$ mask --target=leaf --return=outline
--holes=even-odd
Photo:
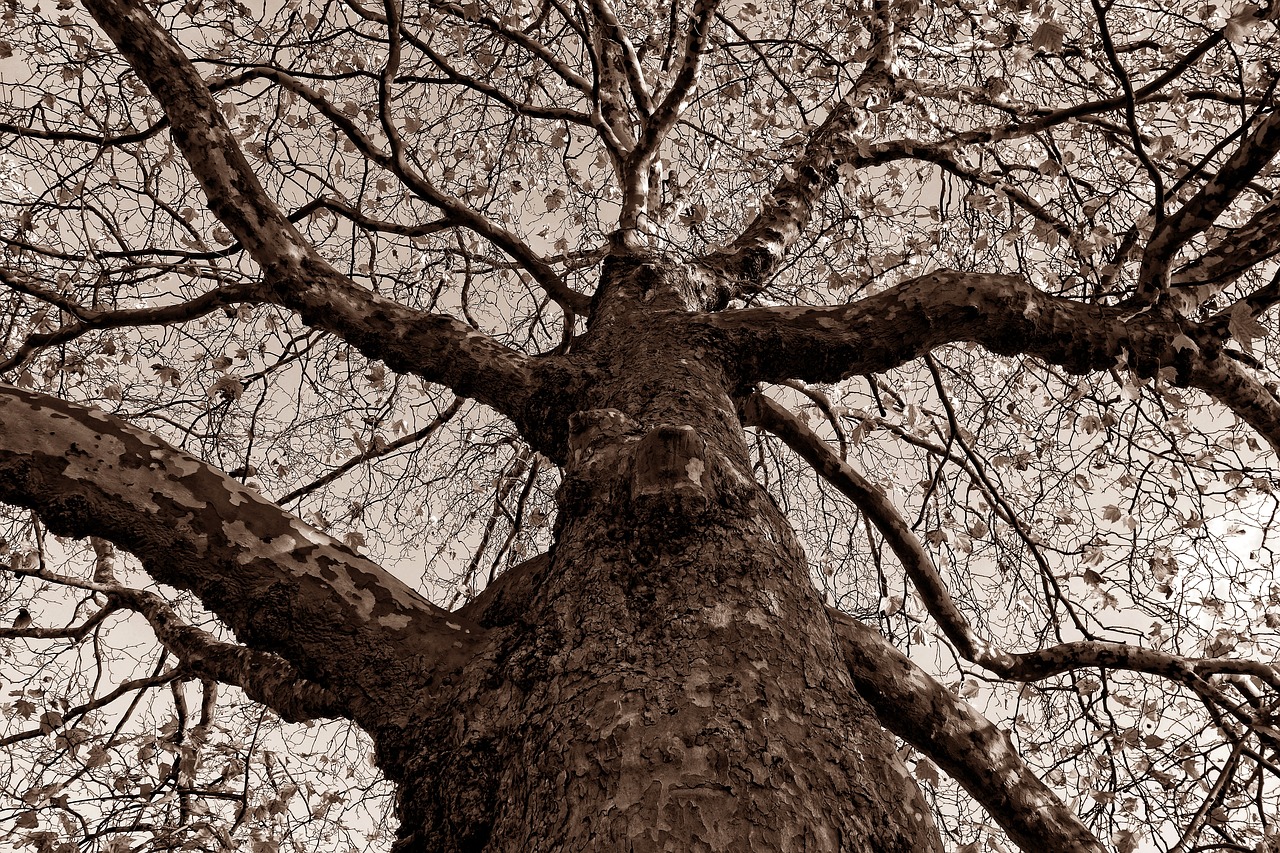
[[[1247,303],[1242,301],[1236,303],[1230,312],[1228,326],[1230,335],[1240,342],[1246,353],[1253,354],[1253,349],[1251,341],[1266,336],[1267,330],[1256,319]]]
[[[940,776],[935,766],[930,761],[922,760],[915,766],[915,775],[918,780],[926,782],[935,787],[940,784]]]
[[[1065,29],[1054,21],[1044,21],[1037,29],[1031,37],[1031,46],[1033,50],[1056,54],[1062,51]]]
[[[1189,350],[1197,354],[1200,350],[1197,344],[1189,337],[1184,333],[1180,333],[1172,339],[1171,345],[1175,351]]]
[[[206,391],[206,396],[211,399],[220,395],[223,400],[231,400],[238,401],[243,393],[243,384],[234,376],[225,375],[217,379]]]
[[[41,715],[40,720],[40,730],[44,733],[49,733],[62,725],[64,720],[61,714],[55,711],[50,710]]]
[[[1232,16],[1226,21],[1223,32],[1224,36],[1228,42],[1238,46],[1243,44],[1251,31],[1259,22],[1253,9],[1249,9]]]
[[[110,753],[99,744],[95,744],[90,750],[87,757],[86,766],[91,769],[103,766],[109,762],[110,758]]]

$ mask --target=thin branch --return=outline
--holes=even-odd
[[[300,312],[306,322],[337,334],[362,351],[398,370],[441,382],[519,419],[528,386],[529,359],[476,332],[456,318],[414,310],[359,287],[339,272],[307,242],[261,186],[208,87],[175,40],[137,0],[85,0],[86,7],[162,105],[172,124],[172,137],[203,188],[211,210],[262,268],[268,294],[285,306]]]
[[[355,467],[420,442],[434,433],[460,411],[464,401],[462,398],[456,398],[451,404],[424,427],[387,444],[380,449],[371,448],[367,451],[352,458],[328,473],[305,485],[297,488],[278,499],[277,503],[285,505],[334,481]]]
[[[51,332],[29,334],[19,348],[7,358],[0,362],[0,373],[10,371],[23,363],[32,355],[42,349],[73,340],[93,331],[116,328],[179,323],[200,318],[224,306],[237,303],[251,303],[262,301],[261,287],[255,284],[234,284],[212,290],[185,302],[149,308],[123,309],[108,311],[86,308],[66,299],[59,299],[57,305],[80,319]],[[22,287],[14,286],[20,279],[11,271],[0,268],[0,281],[23,292],[32,292],[33,288],[28,284]],[[49,289],[41,288],[37,295],[43,299],[48,299]]]
[[[1124,644],[1088,640],[1063,643],[1034,652],[1011,653],[991,642],[975,637],[966,617],[960,612],[927,550],[886,496],[846,462],[839,460],[829,446],[792,413],[763,395],[754,394],[744,403],[744,423],[762,427],[780,438],[823,477],[854,503],[885,538],[921,597],[928,612],[962,658],[1008,680],[1030,682],[1083,668],[1106,668],[1145,673],[1167,678],[1212,698],[1220,706],[1230,709],[1254,731],[1273,738],[1280,734],[1271,723],[1256,714],[1240,714],[1220,690],[1209,683],[1211,676],[1246,675],[1257,678],[1280,693],[1280,673],[1273,665],[1251,660],[1222,658],[1196,659]]]
[[[113,690],[87,702],[67,709],[62,715],[64,722],[76,719],[89,712],[105,707],[121,697],[131,692],[144,690],[189,677],[179,670],[169,669],[152,676],[122,682]],[[0,738],[0,748],[48,734],[50,729],[44,724],[38,728],[19,732],[4,738]]]
[[[1104,50],[1115,76],[1121,85],[1124,101],[1124,112],[1126,123],[1133,141],[1133,150],[1147,172],[1152,184],[1155,196],[1152,207],[1153,214],[1157,223],[1163,220],[1165,213],[1165,189],[1162,175],[1147,153],[1139,127],[1136,111],[1137,99],[1128,74],[1115,49],[1106,20],[1106,12],[1100,0],[1091,0]]]
[[[299,722],[320,718],[350,717],[351,710],[345,697],[304,678],[294,666],[277,655],[258,651],[235,644],[218,641],[207,632],[187,623],[158,595],[142,590],[106,587],[104,591],[113,600],[142,615],[147,621],[164,647],[182,662],[184,669],[192,674],[239,687],[251,698],[269,707],[287,721]]]

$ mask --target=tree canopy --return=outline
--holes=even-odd
[[[466,636],[497,636],[580,549],[576,524],[603,495],[634,507],[635,566],[662,565],[716,504],[734,508],[759,483],[803,550],[811,590],[827,605],[856,690],[892,734],[949,850],[975,851],[1070,837],[1078,850],[1280,850],[1280,587],[1270,526],[1278,511],[1280,200],[1277,10],[1252,3],[1009,0],[718,2],[292,0],[259,8],[231,0],[8,0],[0,22],[0,571],[0,844],[37,851],[390,849],[397,834],[381,698],[415,655],[439,681],[471,653]],[[662,609],[671,576],[634,569],[625,589]],[[645,361],[686,346],[669,376]]]

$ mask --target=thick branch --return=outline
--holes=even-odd
[[[835,381],[849,375],[886,371],[907,363],[946,343],[974,342],[1003,355],[1029,355],[1079,374],[1112,368],[1123,355],[1134,372],[1149,378],[1165,367],[1175,370],[1177,384],[1198,388],[1228,407],[1280,450],[1280,401],[1238,363],[1222,354],[1220,333],[1210,324],[1197,324],[1156,312],[1131,313],[1117,307],[1081,303],[1041,292],[1017,276],[939,271],[911,280],[850,305],[833,307],[779,307],[737,310],[699,316],[690,322],[719,330],[727,357],[744,382]]]
[[[931,615],[963,658],[973,661],[979,652],[966,619],[956,606],[925,548],[885,495],[848,464],[837,457],[821,438],[780,405],[760,393],[748,398],[743,411],[745,423],[761,427],[776,435],[815,469],[817,473],[846,495],[871,521],[885,538],[924,600],[930,604]]]
[[[1189,286],[1216,285],[1215,289],[1230,283],[1248,269],[1280,252],[1280,196],[1260,209],[1243,225],[1228,231],[1204,253],[1171,275],[1171,286]]]
[[[136,0],[85,0],[88,9],[161,104],[172,123],[172,136],[208,197],[210,209],[263,269],[267,283],[263,296],[299,312],[308,324],[338,334],[371,357],[382,359],[395,370],[419,374],[509,414],[520,412],[527,386],[527,360],[453,318],[413,310],[361,288],[330,265],[306,241],[262,187],[235,140],[206,84],[176,43]]]
[[[926,754],[975,798],[1021,849],[1030,853],[1104,853],[1105,848],[1048,787],[1027,768],[1005,733],[923,671],[872,630],[843,613],[828,610],[856,689],[872,706],[884,726]]]
[[[679,71],[662,101],[645,124],[644,131],[632,156],[632,165],[637,168],[646,168],[659,146],[688,106],[696,92],[700,72],[708,45],[710,24],[719,5],[719,0],[697,0],[689,22],[689,29]]]
[[[181,661],[185,669],[194,675],[239,687],[251,698],[269,707],[286,721],[297,722],[326,717],[346,717],[349,712],[340,692],[332,691],[302,677],[295,667],[277,655],[219,641],[207,632],[187,623],[157,594],[139,590],[106,587],[108,596],[144,617],[166,649]]]
[[[1170,267],[1178,250],[1190,240],[1213,224],[1245,187],[1280,151],[1280,110],[1265,116],[1258,125],[1208,182],[1177,211],[1157,225],[1148,244],[1139,274],[1139,299],[1152,300],[1168,288]]]
[[[1249,675],[1280,691],[1280,673],[1271,664],[1241,659],[1193,659],[1141,647],[1089,640],[1065,643],[1032,652],[1012,653],[977,637],[953,600],[930,555],[891,502],[848,464],[838,458],[820,437],[774,401],[756,393],[744,405],[744,421],[764,428],[778,436],[853,502],[879,530],[903,566],[931,616],[962,657],[1009,681],[1035,681],[1082,668],[1104,668],[1146,673],[1170,679],[1200,694],[1203,699],[1216,703],[1260,735],[1273,739],[1278,735],[1269,721],[1238,709],[1209,678],[1224,675]]]
[[[436,673],[450,670],[462,661],[478,631],[434,606],[384,570],[197,459],[112,416],[51,397],[0,385],[0,500],[35,510],[53,531],[72,536],[98,535],[137,555],[156,580],[191,591],[252,649],[284,657],[305,677],[344,696],[356,717],[378,714],[386,682],[414,678],[420,661],[434,661]],[[402,663],[415,658],[412,669]]]
[[[612,42],[622,53],[622,64],[633,99],[642,116],[649,117],[654,111],[654,106],[649,85],[645,79],[640,59],[633,43],[626,33],[611,3],[606,0],[592,0],[590,5],[591,13],[603,37]]]
[[[800,156],[791,164],[766,198],[762,210],[735,241],[701,259],[701,264],[717,275],[748,289],[757,289],[779,264],[807,227],[819,200],[837,180],[840,152],[859,140],[872,110],[881,109],[894,97],[895,81],[890,69],[898,38],[887,4],[877,2],[868,58],[851,92],[831,109],[823,123],[814,131]]]
[[[623,205],[619,220],[619,236],[624,245],[637,248],[643,245],[641,233],[647,231],[653,163],[662,143],[692,100],[696,92],[704,54],[709,44],[709,30],[720,0],[696,0],[692,14],[680,68],[661,103],[645,112],[642,132],[634,147],[625,158],[621,176],[624,193]],[[616,26],[624,51],[630,48],[630,42]],[[596,6],[609,12],[605,3],[597,2]]]

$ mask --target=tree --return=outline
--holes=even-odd
[[[6,517],[4,746],[10,761],[0,831],[19,849],[708,850],[1277,850],[1280,590],[1269,540],[1280,432],[1273,307],[1280,299],[1280,116],[1272,7],[1156,3],[673,3],[291,3],[259,11],[229,0],[9,2],[3,17],[4,133],[0,482]],[[395,823],[383,827],[375,782],[350,754],[364,748],[395,792]],[[305,732],[365,740],[298,746]]]

